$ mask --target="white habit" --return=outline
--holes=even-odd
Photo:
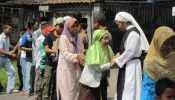
[[[128,36],[124,42],[123,41],[124,47],[124,51],[121,55],[121,56],[115,59],[115,60],[117,64],[120,68],[126,67],[125,72],[124,80],[124,84],[122,98],[121,100],[140,100],[141,89],[142,81],[142,76],[141,61],[138,59],[131,60],[134,58],[140,57],[143,50],[147,52],[149,48],[149,44],[145,35],[143,31],[139,25],[133,17],[132,15],[126,12],[120,12],[116,14],[115,21],[126,22],[130,22],[133,24],[129,26],[125,29],[127,30],[132,29],[130,28],[136,27],[139,32],[138,34],[137,31],[127,31],[130,32]],[[115,100],[117,100],[117,95],[121,95],[122,94],[117,94],[117,90],[115,96]]]
[[[141,41],[139,33],[137,33],[134,31],[132,31],[128,36],[124,44],[125,50],[123,54],[118,58],[115,60],[119,67],[121,68],[126,64],[125,80],[123,93],[122,98],[122,100],[140,100],[141,87],[142,81],[142,76],[141,63],[139,59],[134,60],[130,60],[133,59],[135,57],[140,57],[141,55],[142,50],[141,47]],[[127,30],[133,27],[135,27],[131,25],[127,27]],[[121,94],[117,94],[117,90],[115,96],[115,100],[117,100],[117,95],[119,95]]]

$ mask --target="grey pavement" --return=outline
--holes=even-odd
[[[108,88],[108,100],[114,100],[114,96],[116,88],[117,79],[118,71],[117,69],[113,69],[112,71],[111,69],[110,79],[109,77],[109,82],[110,86]],[[26,97],[22,96],[22,92],[20,92],[18,93],[10,94],[0,93],[0,100],[34,100],[35,98],[35,96],[30,97]]]
[[[118,74],[118,70],[116,69],[112,69],[110,73],[111,73],[110,76],[109,80],[109,84],[110,86],[108,88],[108,100],[114,100],[114,97],[116,89],[117,82]]]

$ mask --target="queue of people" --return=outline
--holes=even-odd
[[[79,16],[72,16],[60,17],[55,20],[53,26],[50,25],[47,18],[42,17],[39,22],[34,19],[29,20],[27,24],[28,25],[27,30],[24,30],[21,34],[21,39],[15,48],[11,51],[9,51],[9,34],[12,26],[4,25],[4,30],[0,37],[0,64],[8,73],[7,93],[17,92],[22,89],[24,97],[36,95],[36,100],[107,100],[108,95],[107,88],[110,84],[108,81],[109,75],[109,71],[115,68],[119,69],[116,91],[114,98],[116,100],[175,100],[175,66],[174,68],[175,54],[174,50],[175,42],[175,33],[171,28],[164,26],[159,27],[155,32],[150,46],[143,31],[132,15],[126,12],[118,12],[116,15],[114,20],[119,29],[125,32],[120,48],[120,52],[116,54],[112,51],[111,44],[116,44],[106,26],[106,17],[102,14],[95,15],[94,22],[93,42],[90,46],[88,43],[89,42],[87,34],[87,24],[79,23]],[[13,66],[10,61],[9,57],[18,58],[18,68],[21,85],[18,90],[14,90],[15,82],[15,71]],[[143,52],[147,52],[147,56],[143,62],[143,68],[142,70],[141,59]],[[18,49],[18,54],[16,57],[15,50]]]

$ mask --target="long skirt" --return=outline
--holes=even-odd
[[[148,75],[144,69],[144,74],[142,88],[141,99],[139,100],[155,100],[156,96],[155,88],[156,84],[156,82],[151,79]]]
[[[98,87],[96,88],[92,88],[85,85],[83,85],[82,88],[82,99],[80,100],[100,100],[100,88]]]

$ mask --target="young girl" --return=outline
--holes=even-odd
[[[104,71],[106,71],[113,67],[115,63],[113,64],[108,63],[110,62],[114,55],[112,50],[110,46],[109,45],[109,35],[108,31],[104,30],[97,30],[93,33],[97,35],[95,35],[94,42],[90,47],[87,52],[86,57],[86,64],[82,73],[81,77],[79,81],[83,84],[82,97],[82,99],[80,100],[100,100],[100,88],[99,90],[100,82],[101,78],[103,70]]]
[[[155,87],[157,81],[162,78],[166,77],[174,81],[175,81],[175,53],[173,49],[174,49],[175,43],[175,35],[174,31],[170,28],[165,26],[161,26],[163,27],[160,27],[155,31],[154,36],[152,41],[147,55],[145,60],[144,61],[144,74],[142,88],[141,100],[155,100],[156,96]]]

